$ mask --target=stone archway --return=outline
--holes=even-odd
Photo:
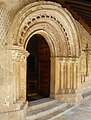
[[[55,56],[55,49],[54,44],[50,41],[52,41],[52,39],[50,35],[50,34],[45,31],[41,30],[37,30],[37,31],[32,33],[27,39],[27,41],[25,45],[26,50],[27,49],[27,45],[29,40],[30,40],[30,38],[37,34],[38,34],[43,37],[48,45],[48,47],[50,51],[50,59],[49,57],[50,61],[50,92],[49,96],[50,98],[54,98],[57,96],[55,96],[57,92],[58,94],[59,89],[60,88],[56,87],[55,83],[54,85],[55,81],[55,76],[56,78],[60,78],[58,77],[60,76],[56,77],[56,74],[57,74],[59,73],[57,73],[56,72],[55,70],[59,63],[57,61],[58,59],[59,58]],[[57,81],[56,83],[58,84]],[[57,71],[57,72],[58,72],[58,69]]]
[[[24,115],[24,104],[26,104],[26,65],[28,54],[29,56],[27,49],[27,45],[31,37],[36,34],[39,34],[44,37],[49,47],[50,51],[50,62],[51,66],[50,81],[50,96],[51,98],[60,99],[67,102],[72,102],[76,101],[80,98],[78,94],[80,93],[76,91],[79,90],[80,85],[79,76],[79,66],[80,46],[79,42],[78,29],[76,23],[76,22],[69,12],[58,4],[51,2],[46,2],[42,1],[40,2],[36,2],[29,5],[25,7],[18,13],[16,15],[12,23],[10,31],[8,33],[7,39],[6,43],[7,57],[10,61],[8,67],[8,68],[11,66],[12,77],[10,87],[11,85],[13,86],[12,93],[10,97],[10,101],[13,105],[13,102],[15,110],[17,106],[20,106],[16,109],[19,109],[21,112],[21,107]]]
[[[26,47],[27,37],[30,36],[31,36],[31,34],[37,31],[43,31],[49,33],[53,40],[53,36],[55,37],[54,39],[56,39],[56,43],[53,41],[51,42],[54,42],[54,46],[56,46],[58,50],[55,49],[55,52],[56,56],[62,56],[79,57],[80,53],[80,46],[79,39],[79,35],[77,35],[79,31],[78,32],[78,27],[75,20],[67,10],[61,7],[62,6],[56,3],[52,2],[39,1],[41,2],[36,2],[29,5],[23,8],[15,17],[11,26],[11,28],[8,34],[7,40],[7,44],[12,44],[21,46],[25,48]],[[61,53],[57,52],[61,50]],[[18,34],[17,32],[18,30]],[[16,29],[13,29],[14,28]]]
[[[9,45],[17,46],[19,57],[23,59],[25,65],[27,59],[26,52],[27,45],[29,41],[30,38],[35,34],[39,34],[43,36],[46,40],[50,49],[51,69],[51,85],[50,85],[52,89],[50,91],[50,96],[54,98],[57,98],[58,95],[59,97],[61,92],[61,94],[66,93],[75,93],[75,89],[77,88],[77,81],[78,77],[72,76],[72,72],[77,71],[78,73],[79,63],[78,59],[80,55],[80,46],[79,42],[78,29],[76,25],[76,22],[68,11],[63,8],[58,4],[51,2],[46,2],[42,1],[40,2],[36,2],[29,5],[22,9],[15,17],[10,30],[8,34],[7,41],[7,46]],[[18,87],[14,89],[18,89],[17,91],[18,97],[20,96],[24,98],[25,101],[26,99],[26,89],[26,85],[27,84],[23,84],[21,88],[20,93],[18,93],[19,90],[19,87]],[[21,81],[23,81],[24,83],[26,82],[26,78],[21,76]],[[22,65],[21,65],[19,69],[24,72],[26,76],[26,74],[25,70],[23,71]],[[68,73],[69,71],[70,68],[71,73]],[[68,85],[68,81],[72,81],[69,83]],[[23,64],[24,63],[20,63],[18,64]],[[22,83],[20,81],[20,83],[21,85]],[[26,69],[26,64],[25,67]],[[15,75],[16,77],[16,72]],[[67,77],[66,75],[67,73]]]
[[[26,51],[26,49],[29,39],[35,34],[39,34],[43,36],[48,44],[50,49],[51,69],[51,78],[52,82],[51,86],[54,86],[50,93],[51,94],[50,96],[55,98],[61,93],[74,93],[75,90],[73,90],[74,86],[74,84],[72,85],[68,85],[68,81],[70,80],[64,80],[62,79],[67,79],[65,76],[66,73],[69,77],[68,72],[69,70],[65,70],[69,68],[71,72],[72,69],[78,69],[78,67],[74,66],[73,62],[74,63],[76,64],[77,58],[79,57],[80,53],[78,30],[76,24],[76,22],[68,11],[63,8],[58,4],[52,2],[48,2],[42,1],[40,2],[36,2],[29,5],[24,8],[16,15],[11,27],[11,31],[10,29],[9,34],[7,41],[7,45],[13,45],[19,47],[20,47],[21,51]],[[70,75],[71,77],[68,79],[72,79],[71,73]],[[76,81],[77,77],[73,79]],[[69,63],[71,67],[68,66]],[[19,68],[22,69],[22,68],[23,67]],[[62,72],[65,71],[65,73]],[[21,94],[23,93],[21,92],[20,92]],[[23,96],[24,98],[26,97],[24,96]],[[71,62],[66,62],[69,61]],[[61,68],[61,72],[60,70]]]

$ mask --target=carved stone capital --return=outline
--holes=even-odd
[[[22,61],[22,60],[27,58],[29,54],[28,51],[27,51],[21,47],[17,46],[8,46],[7,45],[6,50],[9,50],[11,54],[11,59],[14,61],[18,61],[16,62]]]
[[[14,50],[16,51],[12,51],[12,60],[18,61],[16,62],[22,61],[22,60],[27,58],[29,54],[27,51],[18,51]]]

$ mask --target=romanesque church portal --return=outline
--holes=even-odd
[[[29,120],[27,117],[27,113],[28,109],[34,109],[31,104],[34,101],[44,99],[42,100],[48,99],[46,98],[72,105],[76,104],[84,99],[84,95],[90,91],[91,91],[91,57],[88,53],[91,48],[91,36],[84,28],[71,14],[66,8],[62,7],[59,3],[42,0],[43,1],[39,1],[27,0],[25,1],[21,0],[19,3],[19,0],[13,0],[13,3],[9,2],[5,0],[1,0],[0,3],[0,97],[0,120]]]

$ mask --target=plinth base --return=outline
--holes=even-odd
[[[5,112],[1,112],[0,115],[0,120],[25,120],[26,119],[27,105],[28,105],[27,102],[20,108],[21,109],[9,111]]]
[[[65,102],[71,105],[73,105],[79,103],[83,98],[81,94],[79,93],[75,93],[77,94],[64,94],[56,95],[56,98],[55,99],[64,101]]]

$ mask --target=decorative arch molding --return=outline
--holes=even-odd
[[[2,114],[6,120],[7,116],[7,111],[9,111],[8,114],[8,118],[11,120],[13,118],[9,118],[9,116],[13,115],[15,112],[15,116],[14,119],[22,120],[23,119],[25,120],[27,108],[26,93],[26,86],[27,64],[27,58],[29,54],[26,50],[27,44],[31,37],[36,34],[39,34],[43,36],[48,44],[50,51],[51,55],[50,56],[50,98],[52,98],[62,100],[69,103],[73,103],[78,101],[78,100],[82,99],[82,97],[79,91],[80,91],[81,86],[80,61],[79,57],[80,53],[78,28],[74,19],[68,11],[60,6],[60,5],[53,2],[46,2],[42,1],[40,2],[36,2],[24,7],[21,11],[16,14],[9,30],[7,34],[7,38],[5,41],[6,44],[4,44],[0,47],[1,53],[0,63],[2,68],[0,72],[3,73],[4,78],[2,78],[1,91],[2,98],[0,101],[0,105],[4,106],[0,106],[2,117]],[[5,100],[7,99],[8,101]]]
[[[29,5],[25,7],[18,13],[16,15],[13,21],[12,25],[8,34],[7,40],[7,44],[11,44],[20,46],[24,48],[26,48],[26,44],[30,37],[37,32],[45,37],[49,35],[50,41],[51,42],[47,41],[50,47],[53,48],[53,46],[55,46],[53,52],[54,50],[54,56],[71,57],[79,57],[80,50],[79,49],[79,40],[77,31],[77,27],[74,19],[71,15],[66,9],[61,7],[62,6],[56,3],[52,2],[39,1],[41,2],[36,2]],[[40,33],[39,32],[40,30]]]

